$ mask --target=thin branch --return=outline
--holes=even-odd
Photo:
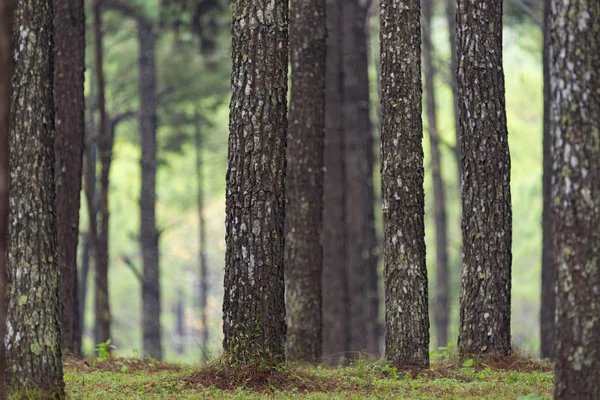
[[[121,257],[121,259],[123,262],[132,272],[139,281],[142,282],[142,276],[132,260],[129,256],[126,255]]]

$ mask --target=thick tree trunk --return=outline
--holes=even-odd
[[[431,0],[422,0],[423,12],[423,69],[425,77],[426,107],[430,143],[431,163],[431,171],[433,180],[434,198],[434,213],[436,240],[436,273],[435,302],[434,309],[437,347],[446,346],[448,342],[448,328],[450,312],[449,305],[449,283],[447,241],[447,219],[445,205],[445,188],[441,173],[441,156],[439,148],[439,134],[437,125],[435,91],[434,80],[436,73],[433,61],[434,49],[431,36],[431,26],[433,9]]]
[[[53,6],[51,0],[21,0],[18,4],[15,17],[14,47],[15,73],[13,80],[14,90],[12,98],[9,140],[10,184],[10,220],[8,236],[7,293],[8,308],[5,339],[7,367],[7,391],[20,399],[19,391],[32,391],[41,392],[43,398],[56,398],[64,396],[61,356],[61,312],[55,204],[54,155],[54,117],[53,80],[54,59],[53,26]]]
[[[446,0],[446,5],[445,9],[446,13],[446,17],[449,33],[449,40],[451,55],[450,69],[451,69],[450,79],[453,96],[453,105],[455,128],[455,144],[454,153],[457,166],[458,178],[458,190],[461,190],[462,175],[461,148],[461,129],[459,117],[458,92],[457,74],[458,70],[457,48],[456,33],[456,5],[457,0]]]
[[[462,229],[464,252],[461,287],[459,348],[460,354],[497,354],[508,355],[511,351],[510,321],[511,303],[511,249],[512,227],[510,180],[510,159],[505,107],[504,77],[502,65],[502,0],[492,0],[484,2],[473,2],[469,0],[458,0],[457,21],[458,57],[460,65],[458,72],[458,86],[460,117],[462,133],[462,156],[463,178],[461,195],[463,212]]]
[[[110,330],[111,319],[108,289],[109,239],[109,205],[108,201],[110,168],[112,161],[112,152],[113,138],[107,125],[108,121],[105,100],[105,83],[103,63],[102,8],[101,1],[96,0],[93,7],[93,20],[95,41],[94,45],[98,91],[99,124],[98,133],[98,149],[101,166],[99,201],[98,213],[100,217],[100,223],[96,243],[93,247],[94,253],[96,273],[95,284],[95,343],[104,343],[111,337]]]
[[[323,161],[325,114],[325,84],[326,38],[325,0],[292,0],[290,13],[291,19],[291,52],[292,81],[290,110],[288,119],[287,158],[286,248],[285,253],[286,276],[287,338],[287,356],[291,361],[320,362],[322,350],[322,292],[321,288],[323,253],[321,239],[323,204]]]
[[[161,309],[160,294],[159,247],[159,234],[156,228],[155,206],[156,202],[156,158],[157,148],[156,133],[157,125],[155,42],[153,26],[146,21],[138,19],[139,63],[140,127],[142,152],[141,159],[141,191],[140,200],[141,222],[141,233],[140,237],[143,263],[142,296],[143,310],[143,344],[144,354],[159,360],[162,358],[160,316]]]
[[[541,350],[541,357],[554,359],[556,328],[555,318],[556,314],[556,271],[554,267],[552,228],[552,202],[551,179],[553,162],[551,149],[550,108],[551,95],[549,50],[550,50],[549,34],[550,12],[550,0],[545,0],[543,39],[543,76],[544,92],[543,151],[543,189],[542,240],[542,276],[540,330]]]
[[[600,79],[600,3],[596,0],[563,1],[551,0],[550,38],[551,122],[552,153],[554,157],[552,169],[552,186],[553,254],[558,283],[557,304],[555,399],[599,399],[600,353],[599,317],[600,303],[600,195]]]
[[[6,304],[5,298],[6,290],[6,259],[9,205],[9,183],[10,179],[9,168],[9,126],[12,88],[13,60],[12,37],[13,17],[15,2],[10,0],[0,0],[0,338],[5,338]],[[4,340],[0,340],[0,400],[4,400],[6,396],[5,389],[5,355]]]
[[[347,193],[345,197],[346,249],[346,259],[350,305],[350,352],[368,351],[378,355],[378,314],[374,312],[371,298],[378,299],[377,292],[373,293],[372,281],[377,272],[376,243],[374,224],[373,163],[373,132],[370,116],[366,21],[367,13],[367,4],[357,0],[345,0],[342,9],[342,65],[344,100],[343,113],[345,172],[345,182]]]
[[[199,224],[198,228],[199,252],[198,256],[199,268],[198,308],[202,325],[200,346],[202,350],[202,363],[208,362],[208,342],[209,338],[208,319],[207,305],[208,293],[208,275],[206,255],[206,225],[203,212],[204,212],[203,172],[201,155],[202,149],[202,137],[200,127],[200,113],[196,114],[196,162],[197,184],[197,205]]]
[[[232,35],[233,45],[232,99],[230,109],[229,164],[227,175],[226,216],[226,245],[225,292],[223,305],[224,323],[224,347],[232,362],[247,363],[259,361],[280,362],[284,360],[286,334],[284,288],[285,155],[287,124],[286,104],[288,57],[288,13],[287,0],[238,0],[233,5]]]
[[[425,253],[423,168],[422,124],[420,0],[410,0],[401,6],[394,0],[383,0],[381,4],[380,24],[381,30],[382,141],[381,164],[384,228],[384,255],[386,306],[386,358],[397,367],[411,366],[427,367],[429,363],[428,285]]]
[[[55,146],[56,164],[55,168],[56,180],[56,202],[59,264],[61,269],[61,299],[63,304],[62,323],[62,348],[76,355],[81,354],[80,329],[81,329],[78,310],[77,250],[79,234],[79,215],[85,121],[84,80],[85,58],[85,20],[83,0],[55,0],[54,32],[55,42],[54,96],[56,109],[55,120],[56,125]]]
[[[346,190],[344,181],[345,169],[343,138],[343,108],[342,39],[342,21],[341,8],[342,0],[326,0],[326,26],[327,30],[326,51],[325,127],[324,154],[324,163],[323,224],[322,228],[323,236],[322,314],[323,334],[322,354],[325,362],[332,365],[338,365],[350,347],[350,312],[348,286],[346,271],[346,249],[345,213],[343,205],[345,204]]]

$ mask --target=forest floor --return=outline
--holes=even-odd
[[[287,365],[278,369],[242,368],[230,368],[216,361],[204,367],[196,367],[156,362],[152,360],[124,359],[117,358],[91,361],[84,361],[71,358],[65,361],[65,381],[69,399],[229,399],[287,398],[328,399],[550,399],[553,391],[553,366],[548,363],[514,356],[509,358],[484,361],[467,360],[459,363],[451,357],[441,357],[433,361],[430,369],[423,371],[399,371],[380,361],[369,361],[361,358],[350,366],[341,368],[309,367],[293,365]]]

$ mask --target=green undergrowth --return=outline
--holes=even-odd
[[[65,380],[68,397],[72,399],[256,399],[260,398],[357,399],[550,399],[553,388],[553,377],[551,365],[517,357],[483,360],[466,359],[460,362],[450,357],[434,357],[431,368],[426,370],[401,371],[381,361],[371,361],[360,359],[346,367],[335,368],[302,366],[293,364],[278,367],[244,366],[233,367],[217,361],[202,367],[198,367],[161,363],[151,360],[117,359],[84,362],[79,360],[65,362]]]

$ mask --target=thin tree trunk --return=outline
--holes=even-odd
[[[80,329],[78,332],[79,337],[77,339],[79,343],[82,343],[85,330],[85,317],[86,299],[88,291],[87,287],[90,268],[91,266],[91,255],[90,232],[89,230],[84,234],[82,248],[81,265],[78,286],[78,316],[80,323]],[[83,349],[79,355],[83,355]]]
[[[367,5],[357,0],[348,0],[343,2],[342,13],[342,64],[344,99],[343,114],[345,171],[345,182],[347,193],[345,198],[346,248],[346,258],[350,304],[350,351],[357,352],[366,350],[370,353],[378,354],[378,314],[373,315],[371,297],[378,299],[377,292],[372,293],[373,285],[371,281],[376,274],[377,262],[375,250],[376,244],[374,225],[373,162],[373,131],[370,119],[366,22],[367,12]]]
[[[552,152],[554,158],[552,168],[552,191],[553,253],[558,284],[557,305],[555,399],[591,400],[600,398],[600,337],[599,333],[600,288],[600,118],[600,5],[597,0],[550,0],[551,9],[549,36],[550,40],[551,124]]]
[[[381,30],[382,142],[381,163],[384,228],[384,257],[386,304],[386,358],[397,367],[427,367],[429,363],[428,287],[425,250],[424,213],[424,175],[422,137],[421,35],[420,22],[420,0],[410,0],[400,8],[394,0],[383,0],[381,4],[380,24]]]
[[[140,19],[138,23],[138,39],[140,46],[140,53],[139,64],[140,68],[139,79],[141,146],[142,150],[141,161],[142,181],[140,199],[141,221],[141,241],[143,265],[142,293],[143,313],[143,342],[144,354],[159,360],[162,358],[160,317],[161,308],[160,295],[159,246],[159,234],[156,228],[156,217],[155,213],[156,199],[156,155],[157,151],[156,132],[157,127],[155,41],[153,26],[147,21]]]
[[[491,0],[484,2],[473,2],[469,0],[458,0],[457,22],[458,56],[460,63],[458,74],[458,88],[462,137],[462,157],[463,177],[461,198],[463,214],[462,229],[464,252],[461,288],[459,350],[462,355],[473,354],[495,354],[508,355],[511,351],[510,321],[511,303],[511,260],[512,217],[510,183],[510,157],[506,119],[504,77],[502,63],[502,0]]]
[[[62,322],[62,348],[80,356],[81,351],[80,332],[81,328],[78,311],[77,250],[79,234],[79,216],[85,122],[84,80],[85,58],[85,20],[83,0],[55,0],[54,32],[56,60],[54,74],[54,94],[56,109],[56,123],[55,146],[56,164],[55,168],[57,197],[56,206],[57,218],[59,263],[61,270],[61,297],[63,305]]]
[[[95,317],[96,321],[95,332],[95,343],[104,343],[111,337],[110,330],[111,317],[110,312],[108,285],[109,241],[109,205],[108,201],[110,168],[112,160],[112,152],[113,138],[107,124],[107,117],[105,99],[105,81],[103,63],[102,6],[101,1],[96,0],[93,7],[93,19],[95,42],[94,44],[98,92],[99,125],[98,132],[98,149],[101,166],[99,205],[98,212],[100,216],[100,224],[97,237],[96,244],[92,246],[94,253],[96,273],[95,286]]]
[[[199,228],[199,252],[198,256],[199,266],[199,285],[198,296],[199,302],[198,307],[201,319],[201,335],[202,363],[208,362],[208,343],[209,335],[207,310],[208,286],[208,278],[206,256],[206,225],[203,212],[204,210],[203,175],[202,160],[201,156],[202,148],[202,137],[200,127],[200,117],[198,112],[196,115],[196,162],[197,184],[197,207],[199,223],[198,230]]]
[[[180,286],[177,290],[177,301],[173,311],[173,313],[175,316],[175,324],[176,352],[182,356],[185,352],[185,345],[184,347],[185,339],[185,308],[183,291]]]
[[[323,159],[325,116],[325,74],[326,38],[325,0],[302,1],[292,0],[290,13],[291,19],[291,44],[292,86],[289,119],[287,158],[286,248],[285,253],[286,277],[286,297],[288,334],[287,339],[287,357],[292,361],[319,362],[322,354],[322,274],[323,252],[321,240],[323,209]]]
[[[88,277],[97,247],[97,213],[98,197],[96,191],[97,180],[96,175],[97,148],[95,136],[98,131],[95,122],[94,116],[95,108],[93,104],[89,105],[89,128],[87,132],[87,144],[83,161],[84,191],[88,214],[88,229],[84,244],[81,274],[81,278],[79,284],[80,319],[81,323],[80,337],[79,342],[83,342],[83,333],[85,329],[85,315],[88,287]],[[94,79],[92,78],[91,91],[92,99],[94,96]],[[93,77],[97,74],[94,65],[92,68],[92,77]],[[94,327],[94,338],[96,336]]]
[[[550,44],[549,40],[550,6],[550,0],[545,0],[543,40],[544,109],[543,134],[543,189],[542,240],[542,276],[540,330],[541,350],[541,356],[545,358],[554,359],[554,352],[556,332],[555,318],[556,314],[556,272],[553,259],[552,217],[552,194],[551,185],[552,165],[550,115],[551,88],[550,81],[550,61],[549,56]]]
[[[423,69],[425,77],[426,107],[430,143],[431,163],[431,171],[433,180],[434,198],[434,213],[436,240],[436,278],[434,314],[435,318],[435,328],[438,347],[446,346],[448,342],[448,326],[450,313],[449,304],[449,283],[447,241],[447,219],[445,205],[445,188],[441,173],[441,156],[439,148],[439,133],[437,127],[435,91],[434,81],[436,73],[433,63],[434,48],[431,36],[431,26],[433,9],[431,0],[422,0],[423,25],[422,29],[423,39]]]
[[[325,362],[335,366],[341,362],[350,345],[350,312],[348,286],[346,267],[346,239],[344,203],[345,205],[346,190],[344,182],[345,172],[345,164],[343,146],[343,104],[342,43],[342,21],[341,8],[342,0],[326,0],[326,26],[327,30],[326,51],[325,127],[324,154],[324,186],[323,201],[324,205],[323,218],[323,264],[322,287],[322,308],[323,340],[322,353]]]
[[[7,270],[6,259],[9,206],[9,183],[10,179],[9,168],[9,130],[10,112],[12,91],[13,57],[12,39],[13,15],[16,2],[9,0],[0,0],[0,338],[5,338],[6,304],[5,298],[6,292],[6,280]],[[5,372],[6,368],[4,340],[0,340],[0,400],[4,400],[6,396],[5,385]]]
[[[225,296],[223,304],[224,324],[224,347],[232,362],[242,363],[261,362],[283,362],[285,355],[286,325],[285,320],[284,281],[285,157],[287,126],[288,15],[287,0],[238,0],[233,5],[232,39],[233,43],[232,97],[230,109],[229,164],[227,175]]]
[[[453,95],[453,105],[455,128],[455,142],[454,153],[456,161],[458,175],[458,190],[461,190],[462,175],[461,146],[461,129],[459,117],[458,90],[457,76],[458,70],[457,45],[456,36],[456,5],[457,0],[446,0],[446,5],[445,9],[446,13],[446,17],[449,33],[449,39],[451,59],[450,65],[451,73],[450,75],[451,87]]]
[[[20,0],[16,9],[15,24],[18,29],[13,33],[15,67],[14,92],[12,97],[9,142],[10,184],[10,218],[7,254],[7,295],[8,307],[5,338],[7,391],[20,398],[19,392],[34,391],[44,398],[64,398],[64,387],[61,357],[61,310],[55,205],[54,154],[54,117],[53,80],[54,61],[53,22],[53,6],[51,0]]]

